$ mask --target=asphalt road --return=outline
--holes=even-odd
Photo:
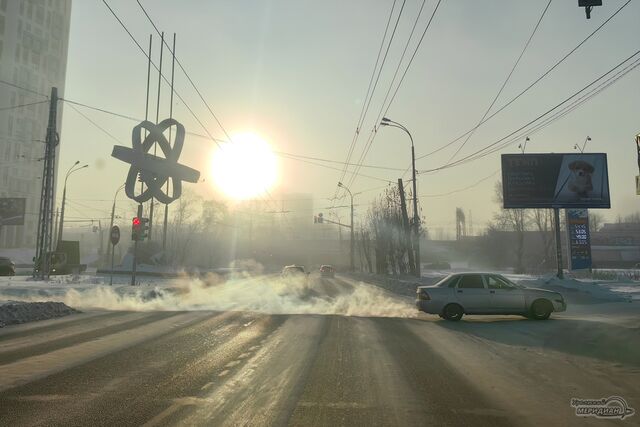
[[[513,317],[472,319],[454,324],[431,317],[399,318],[304,314],[295,315],[246,312],[88,312],[59,319],[0,329],[0,425],[14,426],[189,425],[399,426],[426,425],[480,426],[527,425],[605,425],[614,421],[578,418],[569,404],[571,397],[596,398],[619,395],[640,411],[640,361],[634,350],[595,351],[599,342],[589,335],[586,344],[575,337],[575,331],[596,331],[604,336],[624,327],[637,334],[638,327],[566,317],[541,323]],[[352,294],[359,285],[339,279],[316,281],[309,292],[330,298]],[[637,414],[622,422],[631,425],[640,419]],[[573,336],[574,344],[568,343],[564,336]]]

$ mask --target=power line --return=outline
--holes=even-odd
[[[304,159],[343,165],[350,166],[355,166],[358,164],[352,163],[342,162],[340,161],[321,158],[294,154],[283,152],[277,151],[273,151],[274,154],[279,156],[296,159]],[[379,169],[384,170],[397,171],[401,171],[405,169],[400,168],[387,167],[378,165],[360,165],[361,167],[366,168]]]
[[[453,140],[430,152],[415,158],[418,160],[437,153],[445,149],[474,131],[479,127],[494,117],[522,96],[548,75],[581,47],[593,36],[603,28],[608,23],[624,8],[629,4],[631,0],[628,0],[600,25],[585,38],[559,60],[548,69],[528,86],[500,108],[483,120],[473,128],[467,131]]]
[[[69,104],[71,108],[88,121],[95,127],[104,133],[116,142],[121,143],[114,135],[99,125],[90,118],[76,108],[74,104]]]
[[[349,167],[345,164],[350,162],[358,140],[362,126],[364,122],[370,103],[374,91],[371,90],[378,66],[381,54],[384,47],[387,34],[393,15],[397,1],[395,0],[394,1],[388,17],[383,36],[381,41],[376,60],[370,79],[365,97],[352,141],[350,145],[344,167],[338,181],[342,183]],[[340,191],[340,187],[336,185],[336,189],[334,193],[334,199],[336,199],[338,194]],[[380,72],[384,64],[384,60],[380,67]]]
[[[442,0],[438,0],[438,1],[427,23],[410,59],[396,88],[383,114],[386,115],[394,100],[414,60],[425,37],[427,32],[431,25],[440,5]],[[358,163],[362,163],[369,151],[377,134],[378,124],[382,115],[382,110],[384,107],[384,103],[372,130],[370,136],[368,143],[366,144]],[[352,185],[356,176],[352,176],[348,185]],[[359,171],[356,167],[355,172]]]
[[[89,109],[129,120],[138,121],[138,119],[119,113],[70,100],[64,99],[74,110],[98,129],[115,141],[121,143],[114,135],[105,129],[90,118],[78,110],[75,105],[81,106]],[[347,163],[334,160],[285,152],[279,151],[272,151],[275,155],[293,160],[311,160],[336,164],[357,165],[353,163]],[[379,165],[361,165],[361,167],[385,170],[400,171],[404,169],[399,168],[387,167]],[[211,140],[211,137],[193,132],[186,132],[187,134],[209,140]],[[370,178],[384,181],[388,181],[381,178],[371,177]],[[320,166],[326,166],[309,162],[308,163]],[[228,142],[226,141],[217,139],[218,142]],[[366,177],[370,177],[367,175],[360,175]],[[331,169],[340,170],[333,168]]]
[[[49,96],[40,92],[21,86],[7,81],[2,79],[0,79],[0,83],[28,92],[34,94],[48,98]]]
[[[161,73],[159,67],[154,63],[149,54],[145,51],[126,26],[107,2],[106,0],[102,0],[113,16],[127,33],[131,39],[158,72],[161,78],[169,85],[170,83],[168,79]],[[214,138],[192,109],[178,92],[173,87],[173,92],[184,105],[190,113],[194,119],[198,122],[205,132],[216,145],[221,149],[223,148],[216,138]],[[209,111],[214,117],[229,140],[231,140],[228,134],[215,115],[209,105],[195,85],[188,74],[175,55],[173,55],[182,70],[207,107]],[[155,25],[148,15],[146,16],[151,22],[155,29],[158,31]],[[265,188],[265,193],[269,194],[268,189]]]
[[[475,187],[496,175],[500,170],[499,168],[489,175],[479,180],[472,184],[462,188],[450,191],[445,193],[433,194],[419,195],[418,198],[430,198],[443,197],[458,193],[463,192],[470,189]]]
[[[509,81],[536,33],[548,9],[551,4],[552,0],[549,0],[538,20],[535,26],[518,57],[499,90],[486,110],[476,126],[471,133],[469,133],[464,141],[447,162],[453,160],[456,156],[468,142],[474,134],[478,127],[488,115],[503,91]]]
[[[90,109],[125,119],[136,122],[140,122],[144,120],[130,116],[119,113],[92,106],[75,101],[70,100],[65,98],[61,98],[61,100],[67,103],[72,104]]]
[[[422,171],[422,173],[427,172],[432,172],[460,165],[483,157],[496,151],[487,151],[501,143],[554,111],[574,98],[622,66],[636,56],[640,54],[640,49],[633,54],[596,79],[562,101],[519,128],[502,138],[459,160],[433,169]],[[620,72],[607,80],[599,86],[607,85],[598,90],[597,87],[594,91],[599,90],[591,96],[586,98],[586,94],[580,104],[584,103],[622,77],[640,65],[640,59],[638,59]],[[509,144],[510,141],[499,146],[501,148]],[[563,117],[565,115],[559,115],[557,118]]]
[[[323,164],[317,163],[307,160],[302,159],[300,158],[286,157],[286,158],[297,161],[329,169],[333,170],[340,171],[341,169]],[[393,181],[381,178],[363,174],[358,173],[358,176],[361,176],[367,178],[384,182],[393,183]]]
[[[388,43],[387,44],[381,65],[378,71],[376,79],[368,102],[365,111],[364,115],[365,117],[367,113],[370,105],[373,98],[373,93],[375,92],[385,63],[391,46],[403,11],[407,0],[403,0],[402,5],[396,20]],[[351,174],[348,186],[350,186],[354,179],[355,175]],[[362,154],[357,162],[358,164],[363,162],[364,158],[363,157],[364,154]],[[365,144],[365,148],[363,149],[363,153],[368,150],[367,144]],[[357,166],[354,169],[354,173],[358,173],[359,169]],[[377,124],[377,120],[376,119],[376,125],[374,125],[374,130]],[[364,122],[364,116],[362,121]],[[343,175],[340,181],[342,181]]]
[[[49,101],[44,100],[46,101],[41,101],[23,104],[16,105],[3,107],[0,107],[0,111],[4,111],[22,108],[46,103]]]
[[[364,120],[365,109],[368,103],[370,92],[382,52],[393,13],[397,0],[394,0],[385,28],[382,40],[381,40],[374,68],[372,71],[367,90],[362,106],[352,141],[349,148],[347,158],[345,163],[349,162],[358,137],[360,132],[361,125]],[[343,173],[340,179],[341,181],[346,172],[346,168],[344,168]]]
[[[189,82],[198,95],[225,135],[228,140],[232,140],[224,127],[212,109],[183,66],[181,62],[174,53],[168,43],[164,40],[164,44],[175,59],[176,62],[184,74],[187,78]],[[137,2],[144,14],[156,31],[159,36],[161,33],[148,13],[139,0]],[[174,89],[174,93],[178,94],[177,93]]]

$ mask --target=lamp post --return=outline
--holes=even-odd
[[[113,201],[111,214],[109,232],[110,234],[112,227],[113,229],[115,215],[116,201],[117,196],[122,189],[124,189],[125,185],[126,184],[122,184],[115,192]],[[111,245],[111,257],[113,260],[114,252],[114,245]]]
[[[420,246],[419,236],[420,234],[420,222],[417,204],[417,186],[415,162],[415,153],[414,142],[411,134],[407,128],[401,124],[391,120],[387,117],[383,117],[380,125],[385,126],[396,127],[406,132],[410,139],[411,143],[412,172],[413,188],[413,205],[414,215],[413,219],[414,239],[414,249],[415,257],[414,255],[416,269],[415,273],[417,277],[421,277]]]
[[[355,243],[354,238],[354,214],[353,195],[349,188],[339,181],[338,187],[343,188],[349,193],[350,197],[350,206],[351,210],[350,217],[350,268],[352,272],[355,270],[354,257],[354,252],[355,248],[354,243]]]
[[[580,151],[582,153],[584,153],[585,148],[588,141],[591,141],[591,137],[589,136],[588,135],[583,143],[582,147],[579,147],[578,144],[576,144],[574,145],[574,149],[576,149]]]
[[[80,167],[76,168],[76,166],[81,162],[76,161],[68,171],[66,174],[64,183],[63,192],[62,204],[61,208],[60,221],[58,233],[58,237],[57,242],[62,241],[63,231],[64,218],[66,197],[66,189],[67,181],[70,175],[75,172],[88,167],[88,165],[86,164]]]

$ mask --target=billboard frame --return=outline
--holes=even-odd
[[[611,209],[611,197],[608,170],[608,160],[607,153],[596,152],[592,153],[566,153],[513,153],[501,155],[501,169],[503,205],[503,209],[601,209]],[[582,155],[595,155],[603,157],[603,166],[602,170],[603,176],[603,194],[605,189],[607,195],[606,202],[596,203],[583,202],[569,203],[561,201],[551,200],[547,202],[543,201],[534,202],[526,201],[514,202],[505,196],[510,193],[506,190],[507,182],[506,175],[507,171],[504,166],[506,159],[510,157],[549,156],[559,156],[563,161],[565,156],[580,156]],[[558,185],[558,176],[554,184]]]

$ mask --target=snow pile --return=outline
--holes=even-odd
[[[17,324],[60,317],[80,312],[61,302],[31,302],[9,301],[0,303],[0,327],[13,324]]]
[[[517,280],[517,282],[527,287],[540,288],[560,292],[571,302],[572,300],[577,303],[614,302],[631,302],[634,300],[640,300],[640,284],[632,282],[627,283],[580,280],[572,278],[559,279],[553,275],[548,275],[538,278],[534,278]]]

